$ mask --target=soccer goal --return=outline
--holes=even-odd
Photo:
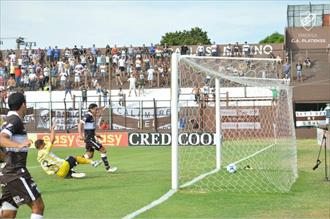
[[[220,57],[182,56],[173,53],[172,60],[171,114],[172,136],[172,189],[176,190],[180,188],[199,192],[214,191],[257,192],[288,192],[297,177],[297,166],[295,134],[293,121],[292,92],[287,80],[279,79],[281,72],[281,66],[276,59]]]

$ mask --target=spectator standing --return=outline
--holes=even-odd
[[[214,56],[218,56],[218,47],[216,43],[214,41],[211,47],[211,55]]]
[[[22,71],[21,70],[21,66],[17,66],[15,70],[15,79],[17,86],[20,86],[21,82]]]
[[[53,56],[53,51],[51,47],[49,46],[47,50],[47,62],[49,63],[53,61],[52,54]]]
[[[16,86],[16,82],[14,78],[15,77],[10,76],[10,77],[7,82],[7,88],[10,90],[8,91],[13,91]]]
[[[52,88],[56,87],[57,85],[58,70],[56,65],[53,65],[51,68],[51,73],[50,71],[51,75],[51,82]]]
[[[155,50],[155,57],[158,65],[159,63],[160,65],[160,61],[162,58],[162,53],[163,51],[161,47],[159,46],[161,45],[158,45]]]
[[[64,60],[67,61],[68,61],[71,56],[71,52],[69,48],[65,48],[64,53]]]
[[[153,66],[154,64],[155,52],[155,48],[153,44],[151,43],[150,47],[149,48],[149,52],[152,64]]]
[[[57,48],[57,46],[55,46],[54,53],[53,52],[54,61],[59,61],[60,55],[60,49]]]
[[[199,102],[200,98],[200,89],[198,85],[199,84],[196,84],[192,91],[192,92],[194,96],[194,100],[197,104]]]
[[[81,89],[82,101],[82,106],[83,108],[87,108],[87,97],[88,87],[87,87],[83,85],[80,89]]]
[[[250,47],[247,43],[246,40],[243,46],[243,53],[244,57],[249,57],[250,55]]]
[[[60,79],[60,84],[62,88],[65,88],[65,83],[67,79],[67,75],[68,77],[67,73],[63,72],[62,71],[59,75]]]
[[[118,62],[119,66],[119,70],[120,70],[121,77],[124,77],[126,75],[125,72],[125,66],[126,62],[125,58],[121,57],[123,58],[120,58]]]
[[[240,55],[240,47],[237,41],[236,44],[234,46],[234,55],[235,57],[239,57]]]
[[[134,50],[134,49],[132,45],[130,45],[128,49],[128,55],[129,59],[133,59],[134,55],[135,57]]]
[[[101,91],[103,95],[103,102],[104,106],[106,106],[108,102],[108,97],[109,91],[108,90],[104,88],[104,89],[101,90]]]
[[[150,67],[150,58],[149,60],[148,56],[144,56],[143,63],[143,67],[144,67],[143,69],[146,73],[147,71]]]
[[[119,69],[117,68],[116,67],[115,72],[116,85],[120,85],[118,84],[123,85],[121,78],[121,73]]]
[[[232,46],[230,42],[225,48],[225,54],[227,57],[231,57],[233,55],[232,50]]]
[[[74,79],[74,87],[78,88],[80,84],[81,79],[81,75],[83,67],[83,66],[79,64],[79,65],[76,66],[74,72],[74,76],[75,74]]]
[[[131,95],[131,91],[133,90],[135,94],[135,96],[137,96],[136,87],[136,79],[133,73],[132,75],[131,73],[130,78],[128,78],[129,84],[129,96],[128,94],[129,98]]]
[[[43,70],[45,84],[49,82],[50,70],[48,67],[49,66],[45,66]]]
[[[76,61],[77,62],[79,62],[79,50],[76,45],[75,45],[73,49],[72,50],[74,58]]]
[[[29,85],[29,75],[28,74],[24,74],[23,79],[23,85],[24,87],[28,87]]]
[[[181,55],[187,55],[189,50],[190,49],[186,46],[188,45],[183,45],[181,48]]]
[[[81,46],[79,50],[79,55],[82,56],[83,54],[83,57],[86,53],[86,50],[84,49],[82,45]]]
[[[297,78],[298,81],[302,82],[302,70],[303,66],[299,60],[297,64],[296,63]]]
[[[147,78],[149,87],[150,88],[154,87],[153,86],[153,82],[154,72],[155,72],[153,68],[154,67],[150,67],[150,70],[149,68],[147,72],[148,74]]]
[[[36,90],[37,76],[33,70],[29,75],[29,83],[30,89],[28,90],[32,91]]]
[[[105,78],[107,74],[106,69],[107,71],[107,68],[105,64],[101,64],[100,67],[100,75],[103,80],[105,80]]]
[[[107,56],[111,54],[111,48],[108,43],[106,46],[106,52],[105,53]]]
[[[205,54],[205,49],[203,45],[200,44],[202,43],[200,43],[197,48],[196,51],[197,49],[197,56],[204,56]]]
[[[290,79],[291,75],[290,77],[291,66],[287,61],[284,65],[284,71],[285,79]]]
[[[123,87],[119,87],[119,93],[118,91],[119,101],[119,105],[122,106],[124,105],[124,94],[122,88]]]
[[[143,97],[144,95],[145,79],[145,78],[143,73],[141,73],[139,77],[138,86],[138,93],[140,97],[142,93]]]
[[[96,93],[97,95],[101,95],[102,89],[101,85],[97,82],[96,85]]]
[[[65,63],[61,60],[63,59],[59,59],[58,63],[57,61],[58,71],[60,72],[64,72],[64,67]]]
[[[135,68],[137,72],[140,72],[142,69],[142,63],[140,59],[136,59],[135,62]]]
[[[73,99],[72,94],[72,83],[69,79],[69,77],[65,82],[65,95],[64,100],[66,100],[66,97],[69,92],[71,99]]]
[[[95,57],[97,53],[97,50],[95,45],[94,43],[91,49],[91,54]]]
[[[116,44],[115,44],[111,51],[112,56],[117,55],[118,55],[118,50]]]

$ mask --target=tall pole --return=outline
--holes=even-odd
[[[172,189],[177,190],[179,187],[178,178],[179,174],[178,163],[178,98],[179,100],[178,95],[179,94],[178,89],[178,62],[179,56],[175,51],[172,55],[171,72],[171,124],[172,147],[171,156],[172,154]]]
[[[112,100],[111,95],[112,97],[112,70],[111,66],[110,57],[109,58],[109,63],[108,67],[109,77],[109,127],[111,131],[113,129],[112,118]]]
[[[221,137],[222,139],[221,132],[221,122],[220,103],[220,80],[217,76],[215,79],[215,94],[216,102],[215,106],[216,108],[216,133],[215,137],[216,151],[216,169],[220,169],[221,167]]]

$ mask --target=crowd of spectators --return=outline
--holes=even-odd
[[[169,85],[170,79],[170,59],[173,49],[168,47],[167,45],[163,46],[150,44],[150,46],[133,47],[133,46],[118,48],[115,44],[112,48],[108,45],[103,49],[99,49],[93,44],[91,48],[77,47],[60,49],[56,46],[43,49],[31,49],[25,48],[19,51],[0,51],[0,90],[7,89],[9,93],[17,88],[31,91],[40,90],[64,90],[71,96],[71,89],[96,89],[98,94],[105,96],[109,89],[128,88],[130,94],[132,89],[136,96],[144,95],[144,88],[163,87]],[[198,56],[203,56],[207,55],[216,56],[239,57],[252,57],[253,49],[247,42],[240,44],[237,42],[234,44],[228,43],[221,51],[215,41],[206,52],[206,46],[200,44],[196,47],[196,51],[191,51],[191,48],[186,45],[179,47],[180,51],[182,55],[196,54]],[[283,74],[285,78],[290,78],[291,66],[286,56],[283,66]],[[310,68],[311,64],[310,58],[306,58],[303,62],[295,67],[301,69],[300,64]],[[278,56],[276,57],[271,53],[269,57],[282,61]],[[299,73],[300,75],[298,79],[301,80],[301,71],[297,71],[297,77]],[[1,91],[1,96],[6,96]],[[108,86],[111,79],[111,86]]]
[[[136,78],[136,82],[142,89],[144,85],[144,78],[148,77],[149,87],[160,87],[169,85],[170,57],[172,52],[167,45],[163,47],[151,45],[150,46],[134,47],[133,46],[118,48],[115,44],[112,48],[108,45],[103,49],[99,49],[94,45],[89,49],[75,46],[71,49],[67,48],[61,50],[56,46],[43,49],[30,49],[26,48],[21,50],[19,54],[12,50],[7,51],[6,54],[1,53],[0,66],[0,87],[8,89],[10,92],[17,88],[23,88],[30,91],[41,90],[65,90],[70,94],[71,89],[79,89],[82,85],[91,89],[99,89],[103,92],[104,86],[109,83],[103,83],[113,79],[114,87],[119,86],[126,86],[125,84],[132,75]]]

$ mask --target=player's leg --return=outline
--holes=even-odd
[[[101,163],[100,161],[96,161],[80,156],[75,156],[75,160],[76,160],[78,164],[89,164],[95,167],[99,166]]]
[[[89,159],[93,158],[94,154],[94,150],[93,143],[89,140],[91,139],[86,139],[85,142],[85,147],[86,151],[84,155],[82,156],[85,158]]]
[[[25,204],[29,205],[31,209],[31,218],[34,219],[42,219],[43,217],[44,208],[44,204],[40,193],[36,183],[34,182],[32,178],[29,178],[21,177],[19,178],[14,180],[8,183],[7,184],[6,186],[10,194],[16,205],[17,206],[21,206],[19,205]],[[6,211],[3,211],[4,215],[4,218],[6,218]]]
[[[56,173],[57,176],[68,179],[73,178],[82,178],[86,175],[83,173],[74,173],[76,172],[72,169],[77,165],[77,162],[75,158],[71,156],[67,158],[66,159],[63,163],[59,169]]]
[[[41,196],[38,198],[30,204],[29,205],[31,209],[32,213],[31,214],[31,219],[41,219],[43,218],[44,206],[45,208],[44,203],[42,198]]]
[[[71,169],[70,166],[69,162],[66,160],[65,160],[59,169],[56,173],[57,176],[65,178],[63,177],[69,177],[69,178],[71,177],[70,170]]]
[[[5,186],[3,186],[2,189],[2,195],[0,201],[1,205],[0,214],[0,218],[16,218],[17,211],[18,207],[14,201],[12,197],[12,196],[8,190],[9,189]]]
[[[94,139],[90,139],[90,141],[93,145],[93,147],[94,149],[99,151],[100,153],[101,158],[104,164],[105,168],[108,172],[114,172],[118,169],[115,167],[113,167],[111,168],[108,160],[106,150],[102,145],[100,142],[96,141],[95,137]]]

